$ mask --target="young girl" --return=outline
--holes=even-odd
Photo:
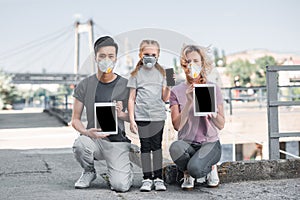
[[[180,170],[185,174],[181,188],[189,190],[194,187],[194,179],[207,179],[208,187],[218,187],[219,181],[216,164],[220,160],[221,154],[221,146],[218,135],[219,130],[223,129],[225,122],[223,107],[223,100],[220,88],[216,86],[217,115],[199,116],[194,116],[193,109],[193,92],[194,84],[203,84],[207,82],[207,73],[212,67],[212,63],[207,54],[205,48],[193,45],[188,45],[183,48],[181,58],[181,65],[186,77],[186,81],[172,88],[170,96],[170,105],[172,122],[175,130],[178,130],[178,141],[173,142],[169,150],[172,159]]]
[[[140,134],[139,135],[141,146],[141,156],[143,175],[142,185],[139,191],[151,191],[154,182],[155,191],[165,191],[166,188],[162,179],[162,151],[161,147],[162,137],[166,116],[165,107],[165,103],[168,99],[170,94],[170,89],[166,86],[165,71],[157,62],[160,51],[159,45],[157,41],[149,40],[143,40],[140,45],[140,50],[139,54],[140,60],[132,73],[127,85],[130,89],[130,94],[128,104],[128,109],[130,121],[130,128],[132,132]],[[151,163],[151,152],[153,159]]]

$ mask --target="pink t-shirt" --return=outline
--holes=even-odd
[[[192,104],[189,114],[189,118],[187,122],[183,127],[178,133],[178,139],[183,140],[189,143],[195,143],[214,142],[219,140],[218,134],[219,132],[218,128],[214,124],[211,119],[205,116],[194,116],[194,109]],[[173,87],[171,91],[170,98],[170,108],[174,105],[179,105],[179,113],[183,109],[187,101],[186,94],[186,90],[188,89],[188,85],[184,82],[178,85]],[[223,99],[222,94],[220,88],[216,85],[216,93],[217,105],[223,104]]]

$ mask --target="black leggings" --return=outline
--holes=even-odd
[[[162,138],[164,126],[165,121],[136,121],[138,127],[138,131],[140,139],[141,147],[141,158],[143,174],[143,178],[146,179],[154,179],[158,178],[162,179],[162,148],[161,150],[162,142]],[[152,171],[151,153],[152,151],[153,163],[153,169]]]

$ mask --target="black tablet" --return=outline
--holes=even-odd
[[[95,124],[95,128],[99,129],[103,129],[102,130],[101,132],[96,132],[99,134],[118,134],[118,123],[116,107],[116,103],[112,102],[109,102],[105,103],[95,103],[94,106]]]
[[[213,84],[196,84],[195,83],[193,92],[194,102],[194,116],[205,116],[209,114],[215,114],[217,113],[216,94],[216,86]]]

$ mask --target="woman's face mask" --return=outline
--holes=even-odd
[[[193,79],[194,78],[198,77],[202,69],[202,67],[198,65],[193,62],[189,63],[188,66],[190,71],[190,75]]]
[[[143,61],[144,66],[145,66],[150,69],[151,68],[155,65],[157,60],[156,61],[156,57],[152,56],[143,56],[142,63]]]
[[[113,71],[111,70],[113,70],[115,66],[115,62],[114,62],[109,59],[105,59],[103,60],[102,60],[98,62],[97,61],[97,65],[100,71],[105,73],[109,73]]]

